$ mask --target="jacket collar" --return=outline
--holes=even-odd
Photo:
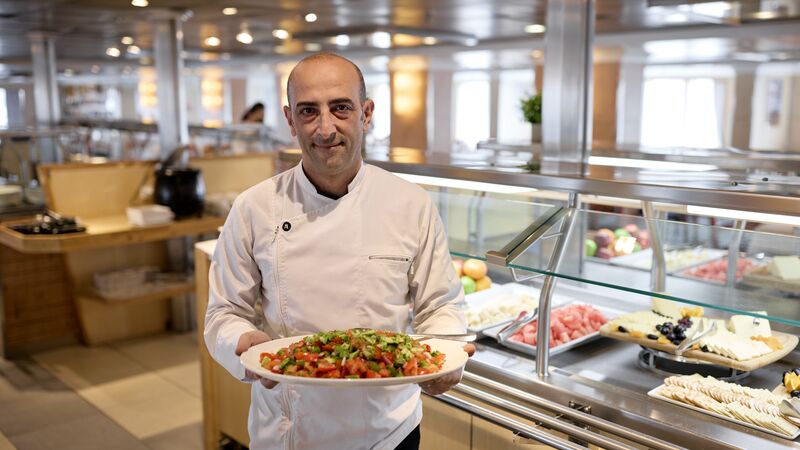
[[[295,170],[296,176],[300,186],[303,191],[316,197],[332,201],[336,201],[318,193],[316,188],[307,176],[302,167],[302,161],[296,166]],[[365,164],[362,159],[360,162],[360,168],[356,175],[348,185],[348,193],[353,192],[356,188],[363,180],[365,173]]]

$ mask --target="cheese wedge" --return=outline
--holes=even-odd
[[[769,264],[768,269],[772,275],[783,280],[800,280],[800,257],[796,256],[775,256]]]
[[[772,335],[769,323],[766,319],[743,315],[735,315],[731,317],[728,326],[729,330],[733,332],[737,335],[749,338],[756,336],[761,336],[768,337]],[[767,315],[767,311],[755,311],[754,314]]]

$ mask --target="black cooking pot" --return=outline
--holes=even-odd
[[[193,216],[200,216],[203,212],[205,188],[202,172],[198,169],[186,167],[180,168],[168,168],[156,170],[155,178],[154,197],[155,203],[167,206],[171,209],[177,218]]]

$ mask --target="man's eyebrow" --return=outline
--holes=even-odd
[[[355,103],[349,98],[339,98],[331,100],[327,103],[332,104],[340,104],[345,103],[353,105]]]
[[[319,105],[315,102],[305,101],[301,101],[303,102],[298,102],[295,104],[295,108],[308,107],[315,107]]]

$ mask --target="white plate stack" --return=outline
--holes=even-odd
[[[174,219],[174,213],[166,206],[152,204],[154,205],[148,205],[132,207],[128,207],[126,210],[128,219],[130,223],[136,226],[145,226],[158,225],[168,223]]]

